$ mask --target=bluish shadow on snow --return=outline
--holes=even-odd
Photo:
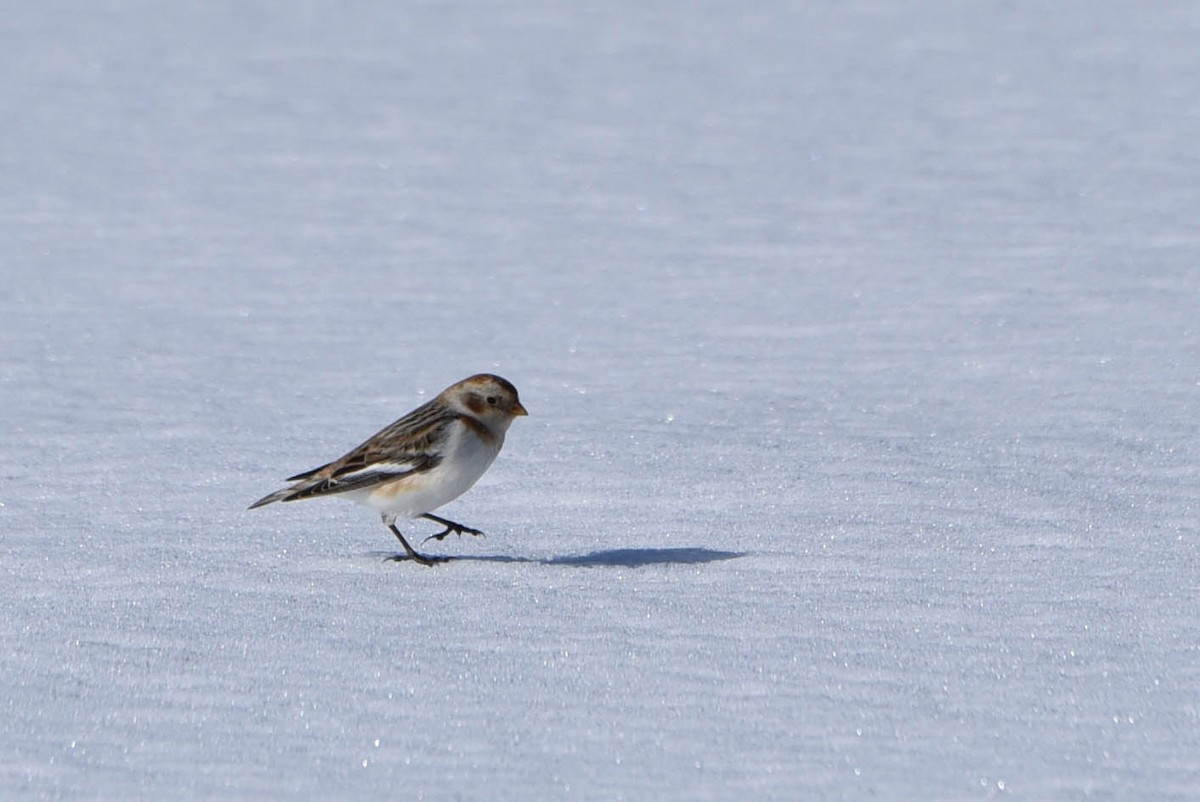
[[[650,548],[646,549],[618,549],[597,551],[586,554],[557,557],[538,561],[544,564],[586,567],[638,567],[650,565],[673,564],[700,564],[743,557],[747,553],[714,550],[703,548]]]
[[[536,564],[581,567],[640,567],[652,565],[681,564],[701,564],[745,557],[748,552],[733,552],[694,547],[680,548],[617,549],[596,551],[579,555],[571,555],[549,558],[534,558],[504,555],[436,555],[436,560],[449,562],[470,561],[508,563],[531,563]],[[392,555],[382,552],[372,552],[388,559]]]

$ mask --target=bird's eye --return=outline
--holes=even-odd
[[[497,397],[493,396],[486,397],[486,402],[490,405],[495,406],[498,402]]]

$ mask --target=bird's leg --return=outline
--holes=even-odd
[[[426,557],[418,553],[407,541],[395,525],[393,520],[389,520],[385,515],[384,522],[397,538],[408,555],[404,557],[396,556],[388,559],[392,561],[402,561],[408,559],[412,560],[426,566],[431,566],[438,562],[444,562],[449,558],[432,558]]]
[[[465,533],[475,536],[484,536],[484,532],[477,530],[431,514],[423,514],[421,517],[438,523],[446,527],[442,532],[427,537],[423,542],[427,542],[431,539],[442,540],[447,536],[452,533],[456,534],[460,536]]]

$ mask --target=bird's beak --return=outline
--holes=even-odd
[[[513,409],[513,416],[527,416],[528,412],[518,400],[515,405]]]

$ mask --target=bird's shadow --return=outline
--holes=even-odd
[[[734,552],[695,547],[676,548],[610,549],[575,555],[568,555],[546,558],[537,558],[503,555],[487,555],[439,556],[435,558],[438,562],[452,562],[465,561],[508,563],[526,563],[553,566],[586,567],[618,567],[633,568],[654,565],[682,564],[693,565],[735,559],[747,556],[748,552]],[[388,560],[404,555],[385,555]]]

